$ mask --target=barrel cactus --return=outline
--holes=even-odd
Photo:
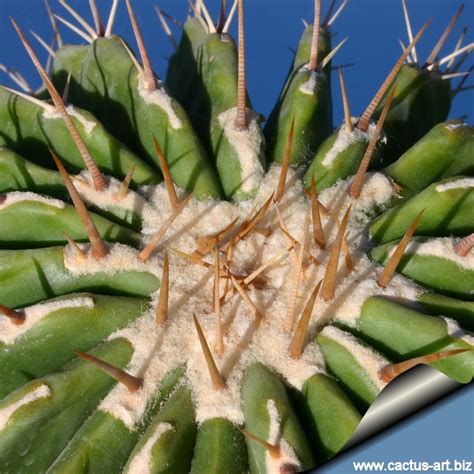
[[[425,64],[417,61],[416,47],[427,25],[409,39],[409,43],[360,118],[351,117],[341,69],[338,73],[344,98],[345,123],[332,130],[331,61],[344,42],[332,47],[330,27],[341,10],[332,1],[325,19],[316,0],[313,24],[307,25],[277,102],[267,121],[252,109],[245,85],[244,1],[236,0],[227,12],[225,0],[215,24],[203,1],[193,2],[164,80],[154,74],[131,0],[125,2],[139,49],[139,59],[112,27],[119,2],[114,0],[106,24],[92,0],[93,27],[65,2],[60,2],[79,27],[62,17],[50,16],[56,33],[49,70],[42,66],[19,24],[11,20],[45,87],[33,94],[0,87],[0,472],[53,472],[287,473],[308,469],[327,461],[343,448],[371,403],[390,380],[417,364],[430,364],[462,384],[471,381],[474,369],[473,339],[474,237],[474,128],[459,120],[447,120],[459,59],[473,47],[460,44],[447,60],[437,58],[458,13]],[[74,28],[87,44],[62,44],[56,19]],[[233,17],[239,17],[237,42],[227,33]],[[21,85],[20,75],[9,73]]]

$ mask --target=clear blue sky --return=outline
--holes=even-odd
[[[350,0],[345,10],[336,21],[333,28],[335,44],[348,35],[349,40],[336,56],[335,64],[355,63],[352,67],[344,69],[353,115],[359,115],[376,91],[387,73],[401,53],[398,37],[408,44],[401,4],[401,0]],[[247,0],[245,4],[246,14],[248,85],[254,108],[267,116],[277,96],[288,69],[292,54],[290,49],[296,46],[303,29],[302,18],[312,22],[313,0]],[[51,33],[42,0],[0,0],[0,35],[2,47],[0,61],[8,66],[16,66],[33,84],[39,84],[39,80],[8,21],[8,16],[13,16],[25,30],[32,29],[49,40]],[[162,77],[165,73],[167,60],[172,51],[171,44],[163,33],[152,5],[158,2],[163,9],[180,20],[185,18],[187,9],[185,0],[135,0],[134,5],[145,36],[155,69]],[[433,19],[418,48],[420,58],[425,59],[460,4],[462,0],[406,0],[412,19],[413,30],[417,31],[428,18]],[[469,113],[468,121],[472,122],[474,91],[468,91],[455,98],[450,117],[457,117]],[[463,27],[472,22],[474,15],[474,1],[468,0],[463,13],[443,52],[448,53],[452,50]],[[123,0],[119,8],[115,32],[129,38],[130,44],[135,45]],[[341,121],[342,113],[339,84],[335,83],[333,89],[336,125]],[[89,20],[90,16],[87,0],[70,0],[70,4],[74,6]],[[216,17],[220,1],[208,0],[209,9]],[[70,18],[56,0],[50,0],[55,10],[66,18]],[[111,0],[98,0],[102,12],[106,17]],[[70,41],[82,41],[77,36],[66,31],[64,36]],[[45,53],[35,40],[36,50],[45,58]],[[472,33],[468,31],[465,43],[473,41]],[[466,62],[462,70],[467,70],[472,63],[472,59]],[[329,4],[329,0],[323,0],[323,14]],[[175,35],[179,37],[179,31],[175,28]],[[3,76],[1,82],[8,82]]]

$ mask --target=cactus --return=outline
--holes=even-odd
[[[343,448],[371,403],[391,380],[417,364],[429,364],[463,384],[474,375],[473,311],[474,231],[472,217],[474,178],[474,127],[447,117],[451,99],[450,83],[460,66],[450,60],[473,49],[459,44],[453,54],[436,58],[459,15],[459,10],[422,67],[414,64],[426,25],[413,37],[409,23],[409,43],[359,119],[351,117],[342,69],[338,69],[344,105],[344,124],[332,131],[331,62],[343,42],[331,49],[331,26],[345,6],[332,1],[323,19],[320,0],[315,0],[314,22],[306,27],[277,102],[264,127],[263,117],[251,108],[245,77],[244,0],[235,0],[229,10],[223,0],[217,24],[202,0],[191,2],[191,13],[182,28],[164,83],[155,75],[131,0],[125,2],[141,59],[113,29],[119,1],[113,0],[108,21],[104,23],[94,0],[90,1],[94,27],[65,2],[59,3],[79,26],[62,17],[50,16],[55,33],[50,68],[43,68],[19,23],[11,21],[45,86],[35,94],[0,87],[0,472],[128,472],[259,473],[294,472],[323,464]],[[63,44],[57,21],[75,30],[87,44]],[[237,43],[228,33],[233,16],[239,17]],[[156,9],[169,35],[168,15]],[[8,71],[18,85],[25,85],[19,73]]]

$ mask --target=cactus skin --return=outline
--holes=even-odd
[[[461,339],[455,339],[448,334],[447,325],[445,321],[439,318],[426,315],[381,297],[371,297],[364,303],[358,323],[358,330],[372,345],[390,356],[395,361],[406,359],[407,355],[414,356],[429,352],[460,348],[472,349],[469,351],[432,364],[436,368],[460,383],[467,383],[472,379],[474,372],[474,352],[471,345]]]
[[[153,472],[187,472],[190,468],[193,454],[197,428],[194,418],[194,409],[190,390],[184,387],[178,389],[164,405],[159,412],[148,429],[143,435],[130,456],[128,464],[124,469],[124,472],[134,472],[129,470],[135,456],[145,446],[147,441],[152,437],[155,431],[161,424],[166,423],[170,425],[170,429],[164,433],[160,435],[159,439],[153,444],[152,451],[151,468]]]
[[[404,254],[401,260],[398,271],[409,278],[426,287],[442,293],[446,293],[462,299],[467,299],[472,297],[472,289],[474,286],[474,271],[461,267],[457,263],[447,259],[432,255],[418,255],[415,250],[408,249]],[[372,249],[369,254],[371,259],[383,264],[387,261],[387,254],[396,246],[390,243]],[[415,245],[418,243],[429,242],[429,239],[423,238],[415,238],[411,240]]]
[[[44,247],[68,243],[63,233],[66,228],[72,239],[81,242],[87,241],[87,236],[80,219],[72,205],[66,204],[63,209],[41,202],[25,200],[11,205],[0,211],[0,243],[5,248],[25,248]],[[140,238],[138,234],[103,217],[91,213],[92,218],[102,235],[108,240],[130,245],[138,245]],[[36,224],[33,229],[29,224],[33,218]]]
[[[109,472],[121,472],[125,465],[130,454],[145,431],[150,418],[160,405],[168,399],[182,377],[182,369],[176,369],[167,375],[163,380],[153,400],[149,415],[138,430],[130,431],[122,421],[117,419],[110,414],[97,409],[88,420],[83,424],[51,467],[50,472],[57,474],[66,474],[71,471],[78,472],[86,471],[91,473],[96,472],[101,474],[105,469]]]
[[[83,161],[70,136],[62,119],[58,115],[48,116],[43,108],[11,93],[0,86],[0,145],[8,147],[19,154],[30,159],[34,159],[40,165],[51,166],[51,156],[48,148],[52,148],[70,169],[77,172],[84,169]],[[134,185],[158,183],[161,178],[145,163],[105,129],[103,125],[88,111],[75,109],[89,123],[94,127],[89,133],[80,121],[73,116],[72,119],[81,136],[85,140],[99,167],[109,174],[121,179],[125,177],[131,167],[136,166],[133,181]]]
[[[247,452],[244,437],[231,422],[223,418],[215,418],[204,421],[200,426],[197,435],[194,457],[192,463],[190,471],[193,474],[217,474],[221,472],[228,472],[232,474],[237,474],[248,471],[248,467]]]
[[[385,127],[388,137],[388,146],[384,156],[383,164],[387,164],[396,159],[425,135],[435,125],[447,119],[451,105],[451,92],[450,81],[442,79],[440,72],[421,69],[411,64],[405,64],[400,71],[392,86],[396,88],[393,106],[387,117]],[[380,114],[385,102],[384,97],[375,113],[376,118]],[[392,91],[390,87],[386,96]]]
[[[459,175],[472,175],[474,171],[474,161],[473,157],[474,143],[474,128],[459,121],[453,120],[437,124],[409,149],[395,162],[385,169],[385,173],[393,179],[401,188],[401,196],[410,197],[420,192],[434,182]]]
[[[52,247],[48,248],[27,250],[0,250],[0,281],[2,285],[2,303],[6,306],[14,308],[26,306],[52,297],[76,292],[89,291],[100,292],[106,290],[112,294],[130,295],[147,297],[159,288],[159,280],[153,275],[147,272],[129,271],[125,270],[112,274],[101,272],[79,275],[73,275],[64,267],[64,247]]]
[[[170,92],[182,105],[188,113],[191,120],[194,122],[195,117],[191,108],[194,98],[196,88],[202,87],[198,74],[198,66],[200,54],[199,47],[205,39],[207,34],[200,20],[195,17],[189,17],[183,25],[183,32],[177,49],[170,58],[167,71],[166,84]]]
[[[57,172],[38,165],[25,159],[8,148],[0,148],[0,193],[5,193],[11,191],[30,191],[39,194],[48,194],[53,197],[63,199],[67,196],[67,192],[63,182],[60,176]]]
[[[301,391],[310,413],[306,415],[303,422],[309,425],[306,431],[310,433],[311,448],[315,451],[315,458],[321,463],[331,458],[343,448],[360,422],[361,416],[348,397],[335,380],[322,374],[312,376],[305,383]]]
[[[202,35],[198,25],[192,25],[188,36],[184,36],[182,41],[186,44],[189,40],[196,65],[194,71],[189,71],[189,80],[194,86],[192,95],[187,102],[187,111],[193,123],[194,127],[203,141],[210,156],[214,161],[223,189],[226,198],[232,200],[242,200],[254,197],[257,189],[245,190],[242,176],[243,172],[238,153],[234,146],[227,137],[220,120],[222,114],[237,106],[238,92],[238,52],[234,40],[227,34],[210,33]],[[259,161],[265,167],[265,156],[263,146],[252,159]],[[182,50],[176,51],[176,64],[180,55],[191,56],[183,43]],[[250,99],[246,97],[247,107],[251,109]],[[262,133],[258,127],[259,138],[263,141]],[[178,82],[177,87],[183,88]]]
[[[434,236],[453,235],[465,235],[474,231],[474,224],[471,218],[471,213],[474,202],[474,195],[473,188],[455,188],[440,192],[436,191],[437,186],[457,181],[463,177],[454,177],[432,184],[421,192],[382,214],[371,223],[369,230],[370,236],[380,243],[385,243],[402,237],[417,214],[424,209],[423,215],[414,235]]]
[[[0,376],[0,399],[15,389],[29,381],[32,377],[37,378],[59,370],[61,366],[72,359],[75,350],[86,351],[100,343],[103,339],[116,330],[127,325],[139,316],[147,305],[147,301],[143,299],[124,297],[114,297],[101,295],[79,294],[74,295],[78,298],[85,297],[93,299],[94,307],[63,308],[50,313],[37,325],[30,330],[13,344],[8,346],[0,342],[0,362],[2,369]],[[50,301],[55,302],[68,299],[68,297],[60,297]],[[51,345],[56,348],[53,355],[51,351]]]
[[[292,72],[287,89],[282,94],[277,109],[270,116],[265,129],[268,155],[271,160],[281,164],[284,158],[287,142],[291,127],[293,119],[295,123],[294,133],[296,137],[293,144],[290,160],[291,164],[296,165],[309,161],[325,138],[330,134],[332,126],[330,115],[331,106],[330,99],[330,90],[329,86],[330,78],[324,71],[310,71],[302,69]],[[313,80],[315,83],[311,92],[304,92],[300,89]]]
[[[70,472],[81,472],[100,473],[106,469],[110,472],[120,472],[126,459],[123,454],[130,451],[139,439],[139,433],[134,433],[131,437],[129,430],[120,422],[107,413],[100,411],[95,411],[92,415],[79,429],[60,455],[49,469],[50,472],[57,474],[66,474]]]
[[[323,334],[317,335],[317,340],[324,354],[326,362],[330,371],[334,375],[344,388],[350,395],[356,405],[361,411],[365,411],[376,398],[380,391],[368,374],[366,370],[355,357],[352,352],[335,340]],[[363,345],[362,341],[358,341],[358,344]]]
[[[293,449],[303,469],[314,465],[314,459],[300,424],[292,408],[284,386],[275,374],[261,364],[257,363],[247,369],[242,386],[242,397],[245,420],[245,426],[248,431],[262,439],[267,440],[270,433],[270,414],[267,406],[269,401],[273,401],[279,417],[281,436]],[[251,472],[262,473],[266,472],[265,461],[265,450],[250,440],[247,440]]]
[[[33,410],[34,404],[24,406],[14,413],[13,417],[0,433],[0,464],[11,468],[13,472],[36,472],[47,469],[61,452],[69,440],[81,425],[89,416],[102,397],[110,390],[114,383],[113,379],[97,369],[91,369],[85,361],[73,360],[60,371],[29,383],[6,397],[1,402],[0,409],[17,400],[27,390],[42,384],[49,386],[52,395],[37,402],[38,409]],[[127,340],[120,339],[106,343],[91,351],[92,354],[120,367],[125,366],[131,355],[131,347]],[[29,451],[25,457],[20,454]]]
[[[166,111],[160,107],[145,101],[139,92],[140,76],[121,41],[118,37],[98,38],[90,47],[81,67],[81,82],[75,93],[75,103],[93,111],[101,121],[108,124],[112,132],[123,138],[130,147],[147,158],[148,163],[159,169],[159,162],[153,141],[153,135],[160,144],[174,180],[178,185],[202,198],[217,198],[221,196],[220,186],[200,141],[181,105],[171,97],[170,107],[181,124],[178,128],[171,123]],[[116,86],[115,79],[117,74],[127,78],[126,83]],[[167,96],[166,89],[159,92]]]
[[[295,137],[290,158],[290,164],[297,165],[310,160],[323,140],[331,133],[332,125],[332,116],[330,62],[323,70],[309,71],[303,67],[309,63],[313,25],[308,25],[305,29],[297,49],[292,66],[277,102],[266,123],[264,130],[269,160],[282,164],[284,157],[287,140],[293,119],[295,123]],[[320,28],[319,35],[318,52],[319,62],[329,54],[331,47],[329,30],[325,28]],[[314,91],[301,92],[300,87],[311,80],[315,81]]]
[[[305,174],[303,180],[305,188],[309,190],[311,186],[311,181],[314,177],[319,192],[330,187],[338,181],[355,174],[361,162],[369,141],[366,137],[358,137],[342,151],[338,152],[334,160],[327,167],[323,162],[326,155],[333,147],[338,137],[339,133],[345,133],[341,128],[334,132],[321,144]],[[382,153],[381,148],[385,147],[380,142],[377,146],[371,161],[376,161]]]
[[[74,103],[78,89],[77,89],[81,81],[81,68],[88,51],[88,46],[67,44],[57,49],[53,63],[52,79],[59,92],[64,92],[67,81],[68,75],[71,74],[71,77],[69,85],[69,100]]]
[[[458,300],[458,299],[430,292],[425,292],[420,295],[418,299],[423,306],[430,314],[435,315],[442,314],[455,320],[464,328],[469,331],[474,331],[474,302]]]
[[[43,88],[35,95],[44,101],[41,106],[0,87],[0,191],[0,306],[0,323],[5,323],[7,309],[19,311],[32,304],[82,297],[94,300],[94,307],[67,308],[51,312],[10,345],[0,343],[0,424],[9,406],[44,386],[51,392],[19,407],[0,429],[0,472],[103,473],[133,472],[134,462],[149,447],[149,472],[267,474],[266,449],[242,433],[239,428],[268,442],[270,424],[269,401],[277,408],[283,442],[291,447],[301,468],[308,469],[332,459],[345,445],[380,389],[358,355],[323,333],[314,336],[326,364],[297,389],[276,370],[259,362],[247,367],[241,388],[244,424],[240,426],[224,418],[200,419],[185,366],[174,367],[152,389],[144,411],[133,428],[98,405],[116,385],[112,378],[74,355],[75,351],[86,351],[129,371],[138,347],[114,332],[129,325],[156,305],[160,286],[159,270],[164,247],[155,250],[156,260],[138,270],[125,266],[111,271],[98,260],[95,273],[73,274],[67,268],[64,230],[81,243],[89,239],[71,205],[65,184],[53,165],[48,148],[52,148],[71,174],[84,170],[84,163],[62,120],[45,112],[49,95]],[[138,91],[142,78],[119,36],[97,37],[88,46],[64,45],[55,52],[52,80],[62,94],[70,72],[68,101],[83,118],[71,117],[103,175],[122,180],[135,165],[130,185],[136,196],[147,202],[150,190],[141,186],[160,184],[163,174],[153,140],[156,135],[181,200],[183,190],[193,192],[196,198],[238,201],[253,198],[259,186],[244,193],[237,150],[224,136],[218,116],[237,105],[238,57],[234,40],[226,33],[209,33],[202,18],[190,17],[185,23],[179,46],[169,63],[165,84],[158,83],[183,127],[174,128],[165,110],[145,102]],[[402,237],[417,213],[426,209],[414,235],[432,237],[464,236],[472,231],[472,187],[437,192],[436,187],[473,175],[473,127],[456,120],[445,122],[451,101],[450,80],[441,80],[440,72],[405,65],[396,79],[397,91],[384,131],[389,143],[378,143],[369,167],[381,169],[399,191],[385,206],[390,208],[370,221],[364,237],[372,237],[370,256],[378,272],[394,242]],[[367,297],[352,327],[331,326],[354,335],[356,347],[373,349],[387,365],[445,349],[472,349],[431,365],[461,383],[471,382],[474,371],[474,352],[468,338],[455,338],[449,324],[439,316],[451,317],[467,330],[473,330],[472,272],[436,257],[405,253],[396,271],[439,293],[417,294],[425,313],[380,296]],[[314,74],[304,69],[308,62],[313,26],[306,27],[277,102],[264,128],[267,142],[254,157],[264,170],[266,162],[282,163],[293,117],[295,121],[295,136],[290,163],[301,167],[304,188],[310,190],[313,177],[319,193],[356,173],[369,141],[363,136],[342,151],[328,168],[321,163],[339,133],[332,130],[330,64],[317,72],[319,89],[304,95],[299,88]],[[114,242],[128,244],[137,256],[149,237],[140,214],[117,202],[108,206],[85,202],[109,250],[119,248]],[[61,210],[39,201],[26,201],[2,207],[9,192],[31,192],[65,201]],[[328,24],[320,29],[319,57],[324,58],[332,49]],[[149,446],[149,442],[165,422],[170,426]],[[390,88],[375,111],[373,119],[380,114]],[[256,231],[279,232],[264,223]],[[173,302],[174,281],[170,281],[170,298]],[[281,471],[294,468],[293,464],[280,466]],[[89,132],[84,120],[95,126]],[[370,211],[373,216],[381,213],[379,208]]]

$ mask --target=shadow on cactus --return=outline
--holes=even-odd
[[[262,130],[262,116],[252,110],[245,83],[244,4],[236,0],[228,12],[224,1],[216,25],[202,0],[191,4],[192,12],[183,25],[158,9],[159,18],[176,46],[165,83],[154,74],[130,0],[125,1],[140,53],[140,61],[123,39],[112,32],[119,1],[114,0],[106,25],[92,0],[93,27],[65,2],[60,3],[79,27],[60,16],[50,16],[55,34],[48,67],[43,67],[17,22],[11,21],[45,85],[33,94],[17,72],[6,71],[26,92],[0,88],[0,393],[0,471],[5,472],[59,472],[288,473],[319,466],[342,450],[371,404],[389,381],[416,365],[429,364],[460,383],[470,382],[474,369],[472,329],[474,319],[473,128],[461,121],[446,121],[451,99],[450,84],[472,47],[459,41],[454,53],[437,58],[459,15],[459,10],[422,68],[415,51],[427,24],[413,37],[408,19],[409,43],[359,119],[351,116],[342,70],[338,69],[344,105],[344,124],[333,133],[330,90],[331,62],[344,40],[332,49],[330,27],[346,5],[332,2],[324,19],[317,0],[313,24],[306,27],[279,98]],[[57,20],[80,34],[86,45],[63,45]],[[174,40],[168,23],[171,19],[183,29],[179,44]],[[238,17],[237,43],[227,33],[234,16]]]

